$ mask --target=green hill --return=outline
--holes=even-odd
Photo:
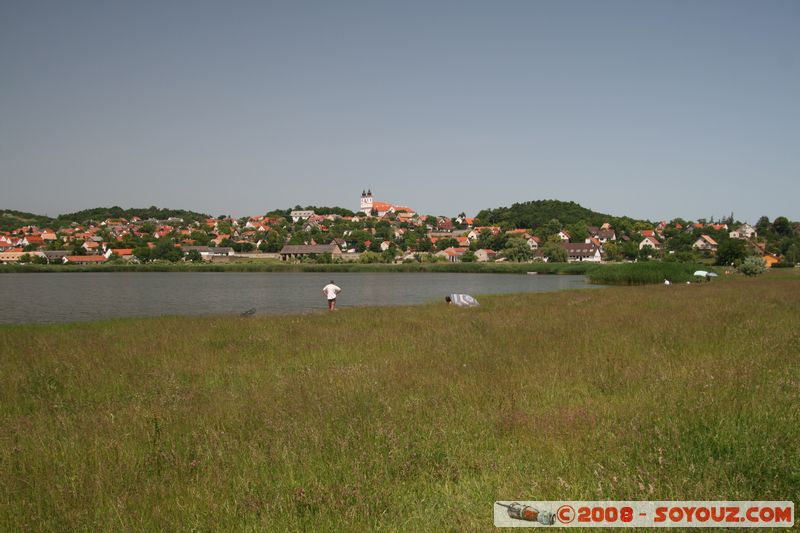
[[[626,217],[618,217],[594,211],[576,203],[556,200],[538,200],[519,203],[515,203],[508,207],[500,207],[492,209],[485,209],[479,212],[477,217],[482,225],[500,225],[519,228],[536,228],[542,226],[555,219],[564,225],[569,225],[583,222],[589,225],[599,226],[606,222],[616,226],[627,226],[639,224],[649,225],[649,221],[637,220]]]
[[[0,210],[0,231],[10,231],[21,227],[30,225],[42,228],[50,228],[57,229],[75,223],[84,224],[91,221],[98,222],[111,218],[122,218],[129,219],[136,217],[146,220],[151,218],[163,220],[173,217],[182,219],[186,222],[203,221],[210,217],[205,214],[187,210],[160,208],[153,206],[146,208],[136,208],[124,209],[118,206],[111,207],[101,207],[83,210],[72,213],[62,214],[55,218],[24,212],[12,210]]]
[[[517,227],[536,227],[546,224],[552,219],[556,219],[565,224],[575,223],[581,220],[591,224],[601,224],[610,219],[611,215],[596,212],[573,202],[567,202],[556,200],[537,200],[520,203],[515,203],[508,207],[500,207],[492,209],[485,209],[479,212],[477,216],[481,223],[494,225],[507,224]]]
[[[49,217],[13,210],[0,210],[0,231],[10,231],[21,227],[30,225],[42,227],[54,227],[58,225],[55,220]]]
[[[346,208],[334,206],[315,206],[311,205],[303,207],[298,205],[292,208],[271,210],[268,214],[270,216],[278,216],[289,217],[292,210],[307,210],[314,211],[315,214],[320,215],[328,215],[330,214],[342,216],[354,216],[356,213]]]
[[[133,217],[138,217],[145,220],[151,218],[159,220],[165,220],[172,217],[183,219],[185,222],[194,221],[203,221],[211,217],[209,215],[187,210],[160,208],[153,206],[146,208],[136,208],[124,209],[115,205],[114,207],[101,207],[65,214],[59,215],[58,220],[62,221],[84,223],[91,221],[99,222],[111,218],[124,218],[129,219]]]

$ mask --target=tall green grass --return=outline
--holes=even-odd
[[[698,281],[693,272],[700,270],[715,272],[715,269],[702,265],[672,262],[649,261],[651,262],[629,263],[605,265],[586,272],[592,283],[612,285],[635,285],[663,283],[665,279],[673,283],[680,283],[688,281]]]
[[[796,500],[800,492],[800,367],[798,363],[800,284],[794,279],[733,279],[726,283],[618,288],[482,298],[480,309],[435,306],[354,309],[304,316],[128,319],[65,325],[0,327],[0,531],[138,531],[171,530],[224,531],[490,530],[494,499],[585,499]]]

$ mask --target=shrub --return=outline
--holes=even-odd
[[[738,268],[738,271],[748,276],[755,276],[763,273],[766,269],[766,264],[764,260],[757,256],[748,256]]]

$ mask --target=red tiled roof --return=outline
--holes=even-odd
[[[104,262],[108,259],[104,256],[100,255],[89,255],[83,256],[77,255],[79,256],[65,256],[66,262]]]

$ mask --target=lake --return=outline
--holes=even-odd
[[[82,321],[121,317],[172,315],[216,315],[239,314],[255,307],[256,314],[276,314],[303,313],[324,310],[327,305],[320,289],[332,279],[344,290],[337,300],[337,307],[388,305],[408,305],[442,300],[448,293],[489,294],[556,291],[560,290],[592,287],[584,276],[550,275],[436,273],[128,273],[113,272],[109,273],[38,273],[0,274],[0,324],[41,323]]]

